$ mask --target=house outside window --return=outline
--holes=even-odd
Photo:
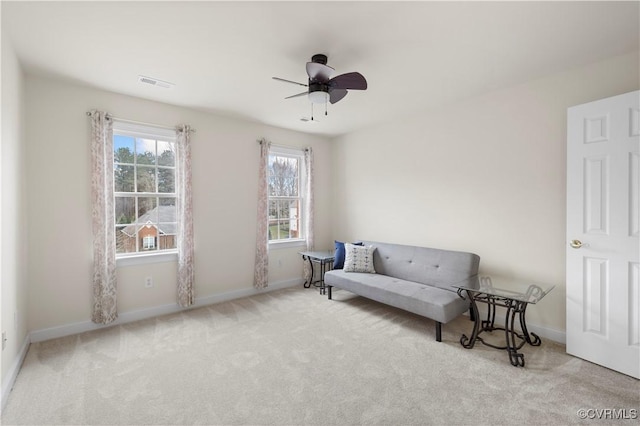
[[[177,247],[176,172],[175,143],[175,132],[170,130],[126,123],[114,122],[113,142],[114,150],[114,179],[116,251],[116,257],[126,257],[142,253],[175,252]]]
[[[303,209],[304,203],[302,185],[304,174],[304,153],[300,150],[290,149],[272,146],[269,154],[268,167],[269,222],[268,239],[270,243],[276,243],[296,241],[304,241],[303,228]]]

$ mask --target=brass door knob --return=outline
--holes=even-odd
[[[574,240],[576,239],[572,240],[571,239],[570,245],[572,248],[577,249],[581,248],[583,245],[583,243],[579,240]]]

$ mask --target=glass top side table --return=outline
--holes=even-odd
[[[324,273],[332,269],[335,257],[333,251],[303,251],[298,253],[302,256],[303,261],[308,261],[311,269],[311,275],[308,280],[304,282],[304,287],[309,288],[312,284],[315,287],[319,287],[320,294],[325,294]],[[315,274],[313,264],[316,263],[320,265],[320,274],[319,279],[314,279]]]
[[[453,285],[457,290],[458,295],[464,299],[469,299],[471,303],[471,314],[474,326],[471,336],[462,335],[460,342],[463,347],[470,349],[474,347],[476,340],[496,349],[507,350],[510,362],[514,366],[525,366],[524,355],[517,351],[526,343],[538,347],[541,343],[541,339],[535,334],[528,331],[526,325],[526,309],[529,304],[536,304],[553,289],[553,285],[528,283],[493,277],[478,277],[473,281],[459,285]],[[506,346],[497,346],[484,341],[480,336],[483,332],[491,332],[495,330],[504,330]],[[495,327],[496,306],[507,308],[504,327]],[[480,320],[477,303],[486,303],[488,307],[486,320]],[[520,324],[520,333],[516,329],[516,315]]]

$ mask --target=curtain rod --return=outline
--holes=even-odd
[[[176,127],[173,127],[151,123],[144,122],[126,119],[121,118],[112,116],[111,114],[107,113],[107,118],[113,120],[131,124],[134,124],[150,126],[171,130],[176,130]],[[92,115],[92,111],[87,111],[86,113],[87,117]],[[196,133],[196,129],[190,129],[190,132]]]
[[[308,147],[302,148],[295,146],[283,145],[271,143],[271,146],[279,148],[293,149],[298,150],[307,151],[311,148]],[[266,139],[258,139],[257,142],[260,146],[263,142],[264,141],[266,141]]]

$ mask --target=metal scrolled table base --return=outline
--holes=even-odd
[[[524,354],[517,352],[527,343],[533,346],[539,346],[542,340],[534,333],[528,331],[526,326],[525,315],[527,303],[507,298],[483,294],[479,295],[475,295],[469,290],[458,289],[458,293],[462,298],[462,292],[466,291],[471,303],[470,304],[472,318],[475,318],[474,325],[471,336],[462,335],[460,342],[463,347],[470,349],[474,347],[476,341],[479,341],[485,345],[498,349],[507,351],[510,362],[513,366],[525,367]],[[492,332],[495,330],[504,330],[506,346],[498,346],[484,341],[479,335],[484,332]],[[495,327],[495,319],[496,305],[507,308],[505,319],[505,327]],[[478,301],[487,304],[488,308],[486,320],[480,320],[478,309],[476,302]],[[517,314],[521,328],[521,333],[518,333],[515,328],[516,318]]]
[[[304,282],[303,287],[306,288],[310,288],[312,284],[313,286],[318,288],[321,295],[326,294],[326,288],[324,284],[324,276],[328,263],[325,261],[316,261],[316,263],[320,264],[320,279],[314,281],[314,276],[313,257],[303,254],[302,256],[303,260],[308,260],[310,267],[310,275],[309,279]]]

